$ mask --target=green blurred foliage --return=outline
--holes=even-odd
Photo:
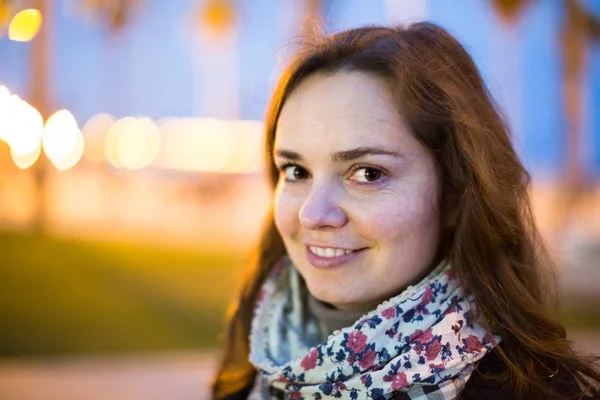
[[[105,243],[57,239],[4,233],[0,233],[0,356],[41,355],[79,353],[215,347],[222,339],[225,311],[238,286],[244,258],[241,254],[221,254],[129,245],[120,243]]]
[[[58,239],[10,233],[0,233],[0,356],[57,355],[62,354],[215,348],[222,342],[226,310],[239,285],[245,259],[243,254],[228,254],[168,249],[127,244]],[[582,308],[565,301],[559,315],[568,330],[600,330],[600,309],[597,302],[589,303],[590,307]]]

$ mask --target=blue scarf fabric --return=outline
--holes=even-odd
[[[499,342],[500,338],[490,335],[477,321],[477,310],[473,300],[453,274],[449,264],[442,263],[417,285],[409,287],[400,294],[384,302],[349,326],[333,333],[323,342],[323,328],[313,315],[306,312],[302,294],[302,278],[286,256],[274,268],[261,289],[253,320],[250,341],[250,360],[259,373],[249,399],[289,398],[294,399],[386,399],[401,391],[412,399],[451,399],[456,397],[468,380],[476,363]]]

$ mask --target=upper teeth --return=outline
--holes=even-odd
[[[348,250],[329,248],[324,248],[312,246],[309,246],[310,251],[315,254],[321,257],[330,257],[328,258],[337,257],[345,254],[349,254],[353,251],[352,250]]]

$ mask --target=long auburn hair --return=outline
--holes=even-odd
[[[269,180],[274,188],[279,178],[272,154],[278,118],[284,103],[294,89],[309,76],[347,71],[361,72],[385,79],[389,84],[398,112],[415,138],[433,154],[441,187],[439,197],[441,234],[439,253],[448,261],[476,298],[481,320],[487,329],[500,335],[501,341],[496,350],[507,372],[487,377],[510,386],[523,398],[560,397],[548,384],[548,378],[560,371],[574,377],[583,389],[572,397],[581,397],[591,383],[600,382],[600,375],[589,358],[583,358],[573,351],[556,316],[554,268],[534,223],[528,192],[530,178],[512,146],[509,129],[503,121],[472,59],[460,43],[441,27],[422,21],[408,26],[356,28],[329,36],[317,35],[304,41],[280,78],[268,107],[266,118],[266,155]],[[254,306],[260,287],[274,262],[286,253],[272,216],[268,217],[254,267],[247,276],[238,299],[233,306],[224,355],[213,386],[214,399],[223,399],[235,393],[243,396],[254,380],[255,371],[248,360],[250,327]]]

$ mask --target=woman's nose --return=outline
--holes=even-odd
[[[347,223],[347,215],[339,205],[333,190],[325,186],[320,187],[313,187],[301,207],[299,213],[299,218],[301,225],[308,229],[336,228],[341,227]]]

